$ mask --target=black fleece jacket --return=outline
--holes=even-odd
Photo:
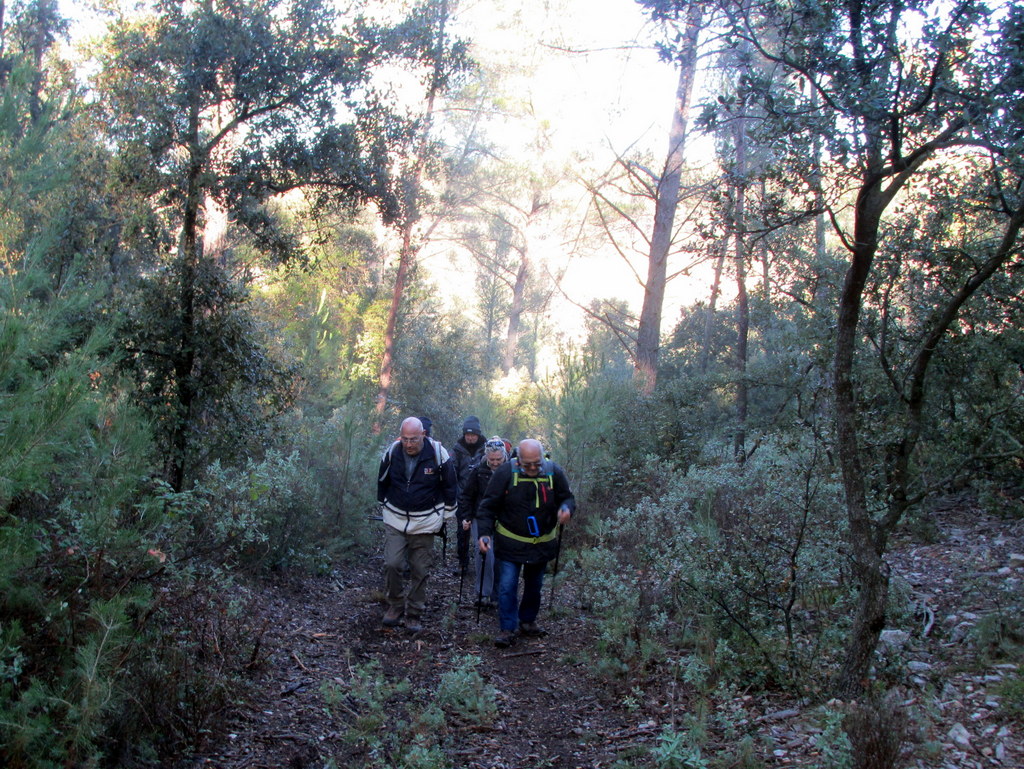
[[[543,463],[537,477],[531,478],[523,474],[516,459],[504,464],[495,470],[477,509],[476,519],[480,536],[492,536],[495,554],[498,559],[519,563],[545,562],[555,558],[558,546],[557,537],[551,536],[557,525],[557,512],[563,506],[574,512],[575,502],[565,473],[558,465],[548,460]],[[506,532],[516,536],[507,536],[498,527],[499,523]],[[537,523],[534,529],[530,517]],[[532,541],[514,538],[521,537]]]

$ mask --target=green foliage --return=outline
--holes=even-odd
[[[437,696],[438,703],[447,713],[456,718],[464,719],[477,726],[489,725],[497,715],[497,705],[495,689],[485,682],[478,669],[483,662],[478,656],[466,654],[452,659],[451,666],[442,676],[438,687]]]
[[[328,415],[337,405],[362,396],[376,386],[379,352],[360,346],[360,340],[372,337],[382,327],[387,298],[379,289],[378,265],[383,258],[383,246],[374,239],[368,222],[338,213],[317,216],[300,208],[292,214],[296,230],[317,232],[317,242],[310,246],[310,266],[302,271],[279,266],[273,274],[273,279],[253,289],[255,311],[265,326],[280,328],[268,341],[273,358],[288,361],[301,373],[301,383],[295,401],[307,416]]]
[[[997,610],[985,614],[971,631],[971,638],[982,658],[994,661],[1019,659],[1021,653],[1024,648],[1024,619],[1020,614],[1022,601],[1017,597],[1009,596],[1010,600]]]
[[[268,651],[262,648],[266,624],[256,624],[255,598],[221,574],[197,571],[194,575],[180,574],[165,584],[162,594],[133,617],[137,648],[125,660],[117,685],[131,698],[109,723],[103,744],[106,755],[120,755],[160,764],[170,763],[182,755],[201,751],[208,740],[222,738],[229,714],[245,699],[251,687],[250,672],[262,664]]]
[[[1018,674],[1007,678],[999,683],[996,688],[996,692],[999,698],[999,711],[1008,718],[1019,720],[1024,718],[1024,676]]]
[[[572,480],[574,492],[579,502],[585,503],[594,489],[596,477],[613,464],[613,450],[616,445],[617,416],[634,393],[631,381],[606,368],[605,361],[564,352],[555,376],[539,389],[538,410],[548,447]]]
[[[804,692],[816,691],[822,681],[821,670],[838,654],[850,596],[847,580],[831,554],[843,535],[838,482],[819,478],[823,468],[805,455],[809,447],[764,445],[747,464],[692,469],[686,477],[677,476],[668,465],[660,468],[665,484],[659,500],[645,499],[588,523],[594,546],[577,556],[574,577],[594,614],[598,632],[596,663],[599,670],[629,680],[658,671],[689,648],[697,648],[710,680],[793,687]]]
[[[687,734],[683,732],[678,732],[668,726],[663,729],[651,751],[651,757],[657,769],[709,769],[710,765],[707,759],[702,756],[700,748],[690,742]]]
[[[539,434],[538,402],[541,396],[541,389],[522,377],[514,368],[507,377],[501,377],[499,371],[472,397],[467,408],[468,413],[478,415],[488,435],[500,435],[516,445],[519,440]]]
[[[346,721],[345,739],[363,751],[363,762],[359,765],[372,769],[383,769],[387,767],[402,767],[406,769],[445,769],[450,765],[440,744],[446,729],[443,705],[426,692],[411,698],[411,685],[407,679],[392,681],[385,676],[378,661],[372,660],[352,668],[352,678],[346,682],[325,682],[321,688],[328,716]],[[455,702],[459,696],[443,681],[436,696],[445,692],[449,702]]]
[[[407,694],[410,689],[409,681],[388,682],[383,676],[379,661],[372,660],[353,668],[351,679],[344,688],[335,682],[324,682],[322,689],[328,712],[333,715],[338,708],[354,718],[346,737],[353,742],[365,742],[371,745],[379,744],[379,733],[388,720],[386,705],[393,698]]]
[[[257,451],[266,440],[273,418],[291,399],[291,373],[267,355],[265,339],[267,331],[256,323],[247,304],[248,294],[228,278],[220,266],[206,260],[193,268],[179,260],[173,267],[141,282],[139,293],[126,306],[119,332],[123,352],[122,368],[136,382],[135,397],[158,427],[157,438],[170,466],[180,467],[187,478],[196,479],[205,465],[216,459],[232,461]],[[187,287],[191,292],[192,323],[186,324],[180,298]],[[202,344],[191,348],[190,339],[202,339]]]
[[[851,743],[854,769],[884,769],[898,765],[904,745],[913,739],[912,712],[903,704],[900,692],[894,691],[884,696],[873,696],[850,705],[843,724]]]
[[[368,515],[374,510],[376,503],[376,472],[383,447],[381,438],[372,431],[373,418],[369,408],[355,401],[335,409],[327,421],[292,411],[281,422],[281,444],[289,451],[297,453],[294,482],[303,485],[302,498],[309,501],[310,507],[294,519],[298,527],[295,533],[305,539],[306,549],[327,546],[331,558],[343,558],[351,555],[368,542]]]
[[[468,413],[466,404],[483,379],[476,352],[476,342],[472,337],[467,322],[459,316],[443,314],[433,309],[431,299],[418,302],[412,297],[414,310],[401,320],[402,332],[396,340],[395,353],[395,381],[389,399],[403,416],[428,416],[433,422],[432,434],[448,445],[461,437],[462,420]],[[445,436],[453,436],[449,442]]]
[[[845,714],[841,711],[830,708],[824,708],[822,714],[822,731],[815,746],[821,751],[823,765],[823,769],[853,769],[854,765],[851,742],[843,727]]]

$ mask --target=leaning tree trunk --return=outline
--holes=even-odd
[[[648,261],[648,271],[638,328],[635,364],[636,375],[644,393],[651,394],[656,386],[662,315],[667,276],[667,261],[672,239],[675,212],[678,204],[689,113],[696,70],[697,47],[704,4],[694,2],[689,8],[684,37],[668,152],[663,172],[658,185],[654,222]]]
[[[445,40],[448,6],[446,0],[441,1],[437,42],[434,54],[433,69],[426,96],[423,122],[412,160],[412,166],[405,181],[400,229],[401,241],[398,266],[386,323],[375,407],[378,423],[375,428],[380,429],[380,419],[384,414],[393,382],[395,345],[398,322],[410,268],[416,257],[417,247],[414,241],[414,231],[419,218],[419,200],[436,100],[443,84]]]

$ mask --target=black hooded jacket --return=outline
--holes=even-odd
[[[476,518],[480,536],[491,536],[497,559],[518,563],[538,563],[554,559],[557,553],[557,512],[563,505],[571,512],[575,512],[575,502],[565,472],[556,464],[547,459],[542,463],[538,476],[531,478],[523,473],[517,460],[513,459],[495,469],[477,509]]]

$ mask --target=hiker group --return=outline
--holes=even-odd
[[[549,562],[558,558],[561,530],[575,511],[575,501],[563,469],[544,456],[544,447],[537,439],[524,439],[514,448],[500,437],[485,439],[478,417],[466,417],[461,436],[450,454],[430,433],[430,419],[410,417],[401,422],[400,435],[382,455],[378,476],[378,499],[385,531],[384,565],[387,606],[381,623],[386,627],[403,626],[412,633],[421,631],[427,582],[433,563],[435,535],[446,532],[446,520],[456,518],[456,575],[464,582],[473,555],[477,609],[496,607],[500,624],[494,643],[503,648],[513,644],[517,635],[538,636],[545,634],[537,624],[545,571]]]

